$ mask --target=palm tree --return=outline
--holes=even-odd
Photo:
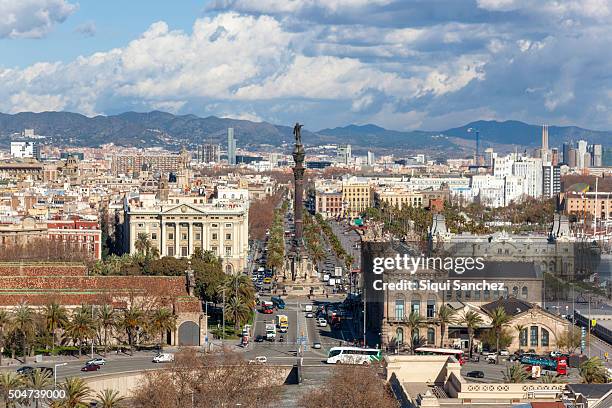
[[[143,310],[136,305],[132,304],[129,308],[125,309],[122,316],[121,315],[120,325],[126,332],[128,338],[128,342],[130,350],[130,355],[134,354],[133,353],[133,347],[137,333],[143,327],[145,323],[145,316]]]
[[[25,385],[27,389],[40,390],[51,388],[53,383],[53,379],[50,372],[46,370],[44,372],[40,369],[35,369],[32,373],[25,377]],[[33,401],[36,408],[38,408],[40,403],[40,398],[33,398]]]
[[[86,385],[83,379],[79,378],[69,377],[65,381],[60,387],[60,389],[64,390],[66,396],[62,402],[61,406],[64,408],[87,408],[89,397],[91,393],[91,389]]]
[[[525,382],[527,378],[527,374],[524,369],[524,367],[520,363],[516,363],[506,367],[506,372],[502,371],[505,383],[521,383]]]
[[[439,310],[437,319],[440,326],[440,347],[443,347],[443,343],[446,330],[448,325],[454,323],[455,319],[456,310],[446,305],[442,305]]]
[[[225,304],[226,315],[232,316],[236,332],[242,324],[248,320],[251,314],[251,309],[247,303],[245,298],[241,296],[236,297],[231,297]]]
[[[473,311],[466,311],[461,318],[461,323],[465,325],[468,329],[469,345],[469,357],[472,358],[472,350],[474,334],[476,330],[480,327],[483,322],[482,317],[477,313]]]
[[[9,327],[12,323],[12,317],[10,313],[3,309],[1,310],[0,311],[0,348],[3,349],[5,344],[4,345],[5,335],[5,329]],[[2,352],[0,352],[0,366],[2,363]]]
[[[521,337],[523,332],[526,328],[526,326],[521,324],[516,324],[514,327],[514,328],[517,332],[518,336],[517,335],[518,340],[519,348],[520,350],[522,346],[521,343]]]
[[[549,373],[546,374],[541,376],[540,381],[542,383],[550,384],[554,383],[558,383],[560,382],[558,377],[553,375]]]
[[[9,408],[13,408],[17,405],[14,399],[9,399],[9,390],[19,389],[23,384],[21,376],[13,372],[8,371],[0,373],[0,393],[2,397],[5,407]]]
[[[34,333],[36,326],[34,311],[25,303],[21,303],[16,310],[14,314],[14,326],[22,343],[22,350],[25,363],[29,348],[29,339],[34,337]]]
[[[65,308],[54,301],[49,304],[45,305],[43,313],[46,321],[47,326],[47,330],[51,333],[53,337],[52,344],[52,348],[55,348],[56,336],[56,330],[65,326],[68,322],[68,318],[67,313]]]
[[[136,240],[134,244],[135,249],[140,253],[143,255],[147,255],[149,252],[151,247],[151,243],[148,238],[148,235],[145,233],[139,233]]]
[[[580,375],[582,379],[583,383],[607,383],[607,374],[606,369],[602,361],[597,357],[592,357],[580,364],[579,369]]]
[[[125,397],[119,396],[119,392],[114,390],[109,389],[105,389],[101,392],[98,392],[96,398],[97,403],[99,408],[119,408],[124,406]]]
[[[421,317],[419,313],[413,310],[408,317],[405,323],[408,329],[410,334],[411,346],[411,351],[414,355],[415,345],[415,340],[419,339],[418,333],[420,328],[425,325],[425,320]]]
[[[74,311],[71,319],[66,328],[66,334],[72,338],[75,343],[78,341],[79,347],[79,357],[81,357],[83,344],[86,339],[93,339],[95,335],[95,323],[92,318],[92,312],[84,306],[82,306]]]
[[[160,342],[159,344],[160,350],[163,350],[164,336],[167,331],[171,331],[175,330],[176,326],[176,317],[170,310],[165,308],[161,308],[156,310],[151,316],[149,324],[149,328],[153,334],[159,334],[160,338]]]
[[[491,314],[491,324],[495,333],[496,341],[496,364],[498,364],[499,354],[499,346],[500,338],[502,334],[504,328],[510,320],[510,316],[506,314],[505,310],[502,306],[498,306]]]
[[[104,333],[103,341],[104,343],[104,355],[106,355],[108,350],[108,335],[111,330],[115,327],[116,323],[116,316],[115,311],[111,305],[105,304],[98,311],[98,315],[97,317],[99,325],[101,326]]]

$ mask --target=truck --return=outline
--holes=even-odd
[[[276,324],[279,329],[280,334],[281,333],[286,333],[288,329],[288,317],[285,315],[277,315],[276,318]]]
[[[274,341],[276,336],[276,325],[273,323],[266,323],[266,339],[269,341]]]

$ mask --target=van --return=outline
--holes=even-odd
[[[307,304],[306,303],[304,311],[305,310],[307,312],[312,312],[313,310],[313,305],[311,304]]]

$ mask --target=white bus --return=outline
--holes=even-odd
[[[370,349],[354,347],[332,347],[329,352],[328,357],[326,362],[329,364],[370,364],[371,362],[380,361],[382,358],[381,350],[377,349]]]
[[[433,347],[423,346],[415,349],[415,353],[418,355],[439,355],[452,356],[456,358],[462,366],[465,362],[463,355],[463,351],[458,349],[446,348],[441,348]]]

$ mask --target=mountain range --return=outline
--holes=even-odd
[[[177,149],[181,146],[194,147],[202,143],[214,143],[227,144],[226,132],[228,127],[234,127],[238,147],[248,147],[265,145],[281,146],[293,143],[292,127],[260,122],[214,117],[199,117],[195,115],[179,115],[158,111],[144,113],[128,112],[116,115],[88,117],[80,114],[68,112],[53,112],[5,114],[0,113],[0,144],[6,145],[25,129],[34,129],[35,134],[46,136],[48,142],[55,145],[96,146],[107,143],[113,143],[117,145],[143,147],[160,146]],[[305,145],[348,143],[352,145],[354,150],[402,151],[406,152],[426,149],[445,153],[472,152],[475,144],[475,132],[468,132],[469,128],[479,130],[482,149],[489,147],[510,149],[515,146],[529,148],[539,146],[541,142],[541,126],[517,121],[487,121],[479,120],[459,127],[437,131],[399,131],[386,129],[372,124],[347,126],[315,131],[302,130],[302,139]],[[573,126],[549,126],[549,146],[554,147],[568,141],[587,140],[591,143],[612,145],[612,131],[601,131],[585,129]]]

